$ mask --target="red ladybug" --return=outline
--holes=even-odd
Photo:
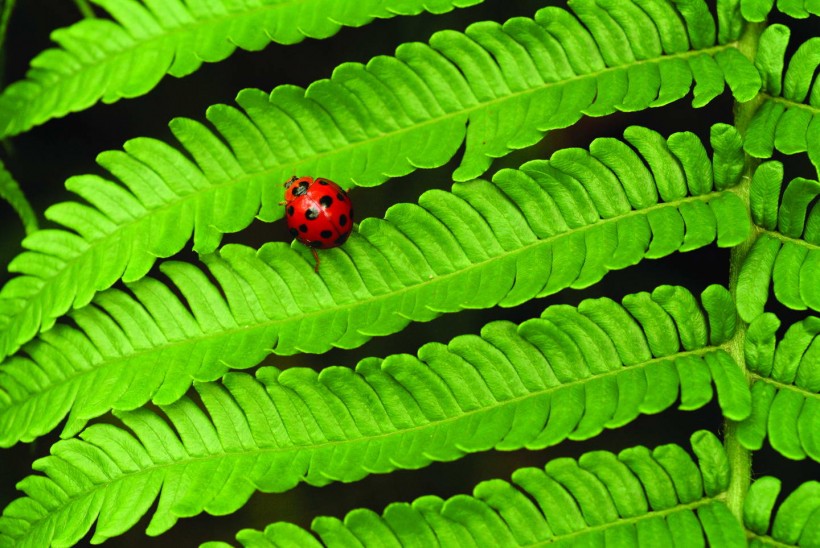
[[[339,186],[330,180],[322,178],[302,177],[294,176],[285,183],[284,201],[287,225],[292,236],[302,243],[310,247],[316,261],[315,269],[318,273],[320,260],[316,248],[332,248],[342,245],[350,235],[353,223],[353,212],[351,202],[346,192]]]

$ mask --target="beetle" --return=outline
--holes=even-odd
[[[300,242],[310,248],[315,259],[315,272],[319,271],[320,260],[316,249],[327,249],[340,246],[348,239],[353,227],[353,210],[351,201],[345,190],[329,179],[295,175],[285,182],[284,202],[279,202],[285,206],[285,218],[290,234]]]

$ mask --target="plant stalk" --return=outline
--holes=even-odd
[[[727,454],[731,471],[731,477],[726,500],[727,506],[738,519],[742,520],[743,507],[747,492],[751,483],[752,469],[751,452],[742,446],[737,437],[738,423],[727,419],[724,424],[724,444]],[[757,230],[753,226],[749,236],[743,243],[731,250],[729,278],[729,291],[736,299],[739,273],[745,258],[758,236]],[[744,138],[753,116],[763,102],[763,96],[759,93],[756,97],[746,103],[735,103],[734,114],[735,126]],[[756,55],[760,36],[766,25],[762,24],[747,24],[737,46],[740,52],[753,61]],[[729,352],[739,366],[749,382],[744,353],[745,337],[748,325],[738,318],[737,330],[729,345]],[[747,205],[747,210],[750,214],[750,187],[753,174],[759,162],[747,154],[745,160],[745,168],[737,193]]]
[[[75,3],[78,9],[84,18],[95,18],[96,16],[91,6],[87,0],[75,0]]]

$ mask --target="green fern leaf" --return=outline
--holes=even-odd
[[[55,30],[50,37],[61,47],[46,50],[33,59],[26,79],[10,84],[0,95],[0,138],[16,135],[51,119],[88,108],[101,100],[106,104],[143,95],[154,88],[167,74],[177,77],[187,76],[199,69],[203,62],[217,62],[226,59],[238,48],[251,51],[261,50],[271,42],[294,44],[306,38],[328,38],[345,26],[361,27],[377,18],[389,18],[398,15],[413,15],[423,12],[444,13],[456,8],[478,4],[483,0],[300,0],[287,2],[280,0],[254,0],[240,3],[217,0],[195,3],[172,0],[157,2],[142,0],[94,0],[111,18],[87,18],[69,27]]]
[[[207,414],[187,396],[161,408],[167,419],[147,409],[116,413],[134,435],[114,425],[96,424],[85,429],[79,439],[64,440],[52,446],[52,455],[34,464],[46,476],[33,476],[19,484],[28,497],[9,505],[0,521],[0,531],[22,543],[35,538],[60,544],[75,542],[98,520],[94,541],[101,541],[133,526],[159,496],[148,534],[160,534],[181,518],[205,511],[218,515],[236,511],[256,489],[269,492],[289,490],[301,481],[314,485],[357,480],[367,475],[457,459],[467,452],[543,448],[569,439],[586,439],[634,420],[640,413],[657,413],[673,405],[678,398],[691,409],[710,401],[713,381],[726,416],[740,421],[750,413],[749,393],[739,368],[723,349],[708,344],[707,321],[693,296],[684,289],[662,286],[651,294],[632,295],[622,306],[608,299],[586,300],[577,308],[559,304],[519,326],[504,321],[487,324],[479,336],[458,336],[448,344],[429,343],[417,354],[365,359],[354,369],[333,366],[318,373],[306,368],[260,368],[255,379],[246,373],[227,373],[221,383],[195,383]],[[654,471],[643,472],[645,454],[635,454],[627,462],[646,483]],[[67,530],[53,526],[93,501],[92,507]],[[706,491],[728,478],[714,462]],[[670,506],[668,494],[649,494],[656,511]],[[701,443],[705,456],[715,449]],[[734,310],[717,309],[720,315],[734,314]],[[32,512],[34,506],[53,510]],[[665,314],[667,322],[653,322]]]
[[[751,324],[746,339],[746,363],[752,373],[752,414],[739,425],[738,438],[743,445],[752,450],[759,450],[767,436],[772,447],[785,456],[792,459],[803,459],[807,457],[820,462],[820,440],[816,426],[820,420],[820,336],[820,318],[810,317],[791,326],[775,349],[775,333],[780,324],[771,314],[763,314]]]
[[[397,204],[388,211],[385,219],[366,219],[343,247],[323,254],[321,275],[316,275],[303,247],[271,242],[257,251],[241,245],[229,245],[204,260],[218,288],[194,265],[167,261],[161,267],[188,305],[157,279],[147,278],[128,286],[134,297],[115,289],[99,294],[93,304],[70,314],[78,328],[59,324],[25,347],[26,356],[11,357],[0,370],[0,425],[0,446],[28,440],[51,430],[70,411],[65,434],[76,434],[86,421],[112,409],[133,409],[149,402],[169,405],[189,390],[191,380],[214,381],[229,370],[255,366],[269,354],[320,353],[335,347],[354,348],[375,337],[402,330],[410,321],[428,321],[446,312],[495,306],[511,306],[570,287],[583,288],[598,282],[607,272],[675,252],[701,247],[717,239],[718,245],[731,246],[744,241],[750,224],[743,204],[735,193],[714,191],[699,175],[709,168],[703,143],[686,135],[670,147],[659,134],[635,126],[626,133],[647,161],[623,142],[609,138],[595,140],[589,149],[558,150],[549,161],[532,161],[518,170],[501,170],[492,184],[481,180],[455,184],[452,192],[429,191],[415,204]],[[686,337],[685,347],[705,344],[704,327]],[[678,311],[666,310],[677,322]]]
[[[811,15],[820,15],[820,4],[815,0],[777,0],[777,9],[782,12],[792,17],[802,19],[807,18]]]
[[[743,528],[720,499],[729,482],[714,486],[713,493],[704,493],[705,477],[700,473],[710,463],[696,462],[681,446],[669,444],[650,450],[641,446],[623,450],[618,455],[605,451],[595,451],[584,454],[579,459],[561,458],[550,461],[544,468],[522,468],[513,473],[511,482],[495,479],[477,484],[472,496],[458,495],[446,500],[427,495],[410,503],[392,503],[381,516],[367,509],[356,509],[342,518],[316,517],[311,525],[312,533],[285,522],[271,524],[264,531],[242,530],[236,538],[244,546],[251,547],[358,545],[363,546],[527,546],[545,544],[560,546],[673,546],[680,539],[704,538],[712,546],[746,546]],[[222,547],[231,545],[223,543],[208,543],[202,546]]]
[[[785,546],[813,546],[817,544],[820,529],[817,515],[820,508],[820,483],[813,481],[803,483],[784,500],[778,509],[773,524],[770,529],[770,523],[775,502],[780,490],[780,480],[768,476],[757,479],[751,486],[746,497],[743,510],[743,520],[748,532],[749,545],[755,548],[774,545]]]
[[[814,74],[820,62],[820,38],[811,38],[799,46],[790,61],[784,75],[783,57],[789,37],[788,28],[776,24],[761,35],[761,42],[755,62],[764,77],[765,100],[752,119],[747,132],[744,147],[747,153],[758,158],[771,158],[774,148],[787,155],[807,151],[809,158],[820,174],[820,93],[809,93],[813,80],[815,91],[818,87]]]
[[[695,105],[704,105],[722,91],[725,80],[742,99],[758,84],[744,79],[755,72],[750,62],[730,53],[720,62],[711,57],[734,47],[733,43],[714,45],[714,20],[701,0],[695,2],[679,17],[672,4],[659,0],[630,2],[578,3],[585,17],[607,22],[590,34],[572,13],[553,7],[540,10],[534,20],[514,17],[503,25],[479,22],[462,33],[446,31],[435,34],[428,45],[418,43],[401,45],[394,57],[377,57],[365,66],[344,63],[329,80],[318,81],[305,90],[292,86],[277,87],[270,96],[257,90],[245,90],[236,98],[242,110],[222,104],[209,108],[207,116],[215,130],[191,119],[176,119],[170,125],[185,152],[151,139],[131,139],[123,151],[101,153],[99,161],[120,183],[89,175],[70,178],[66,186],[91,205],[67,201],[49,208],[45,217],[67,228],[22,242],[28,250],[10,266],[19,276],[0,292],[0,354],[8,355],[73,307],[85,306],[96,292],[109,287],[121,278],[128,283],[144,277],[158,257],[168,257],[181,250],[192,235],[196,252],[213,253],[223,233],[245,229],[256,216],[268,222],[280,217],[281,182],[295,173],[319,173],[348,187],[376,185],[416,169],[442,166],[465,144],[465,154],[455,180],[470,180],[488,169],[492,159],[537,142],[548,130],[570,126],[585,114],[595,116],[662,105],[685,96],[695,80]],[[609,53],[626,40],[631,48],[616,58]]]
[[[38,224],[37,217],[19,185],[13,177],[6,169],[4,164],[0,160],[0,199],[4,200],[10,204],[20,218],[27,234],[30,234],[38,230]]]
[[[797,177],[787,185],[780,201],[783,172],[782,163],[771,161],[760,164],[753,177],[750,189],[750,204],[753,222],[759,227],[760,233],[742,264],[739,276],[737,303],[739,314],[745,321],[750,322],[763,312],[771,285],[778,301],[790,308],[798,310],[812,309],[820,312],[820,204],[813,203],[820,192],[820,183]]]

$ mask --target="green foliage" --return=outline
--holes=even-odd
[[[27,356],[13,356],[0,373],[0,385],[8,397],[0,406],[0,446],[31,439],[49,431],[70,412],[64,435],[75,435],[87,421],[112,409],[132,409],[149,401],[159,404],[175,402],[190,387],[191,381],[214,381],[230,369],[256,366],[266,354],[323,353],[332,347],[355,348],[371,338],[398,332],[411,321],[429,321],[440,314],[464,309],[514,305],[570,287],[583,289],[599,281],[608,271],[716,242],[721,246],[733,246],[747,238],[749,222],[741,200],[734,194],[714,191],[711,163],[701,142],[691,134],[674,134],[668,141],[646,128],[630,127],[625,136],[637,151],[618,139],[595,139],[589,149],[560,150],[548,161],[531,161],[518,170],[500,170],[491,183],[481,180],[455,184],[451,192],[430,191],[422,195],[418,205],[397,204],[381,219],[365,219],[344,248],[325,253],[319,277],[304,253],[281,243],[266,244],[258,251],[235,243],[203,259],[218,288],[194,265],[167,261],[161,267],[188,306],[158,279],[147,277],[128,286],[132,296],[115,288],[99,294],[92,304],[70,314],[79,329],[60,323],[23,348]],[[723,187],[736,182],[717,180]],[[98,385],[112,387],[101,394]]]
[[[20,218],[28,235],[38,230],[38,221],[36,215],[17,182],[5,168],[1,161],[0,164],[0,197],[11,205]]]
[[[318,516],[311,525],[312,533],[286,522],[273,523],[261,531],[248,529],[238,532],[237,539],[245,547],[326,546],[391,546],[426,545],[523,546],[546,543],[562,546],[592,545],[673,546],[688,538],[693,545],[726,546],[746,546],[749,535],[753,546],[810,544],[816,537],[816,512],[820,505],[820,482],[806,482],[788,496],[777,510],[771,534],[767,534],[780,484],[774,477],[763,477],[753,484],[744,510],[743,525],[754,534],[747,535],[721,499],[728,487],[728,475],[715,482],[701,470],[712,465],[710,458],[726,458],[712,434],[701,430],[691,438],[698,462],[677,445],[664,445],[651,450],[641,446],[623,450],[617,455],[602,450],[586,453],[577,460],[565,458],[550,461],[544,469],[524,468],[514,472],[510,482],[496,479],[477,484],[472,496],[458,495],[445,500],[429,495],[408,503],[393,503],[380,515],[365,509],[351,511],[342,519]],[[204,543],[200,548],[227,548],[229,543]]]
[[[295,44],[307,38],[322,39],[334,35],[343,26],[361,27],[377,18],[419,14],[423,11],[440,13],[476,4],[483,0],[360,0],[356,2],[339,2],[335,0],[251,0],[240,3],[218,0],[187,2],[180,0],[147,1],[135,0],[91,0],[112,18],[86,18],[69,27],[55,30],[50,36],[60,47],[46,50],[33,59],[26,78],[5,88],[0,96],[0,138],[18,134],[53,118],[89,108],[99,101],[110,103],[147,94],[167,75],[184,77],[198,70],[203,62],[225,61],[238,48],[250,51],[259,51],[270,43]]]
[[[23,241],[26,251],[9,264],[10,271],[20,274],[0,291],[0,354],[9,355],[73,307],[83,307],[99,292],[121,279],[127,282],[143,278],[158,258],[175,255],[193,237],[194,251],[212,254],[218,247],[222,234],[245,229],[256,216],[268,222],[280,218],[279,185],[295,172],[320,172],[344,185],[373,186],[416,169],[443,166],[464,143],[467,149],[453,178],[464,182],[485,173],[494,158],[538,142],[548,130],[570,126],[584,115],[597,116],[661,106],[686,96],[694,82],[694,106],[709,104],[730,82],[739,101],[751,99],[759,85],[755,67],[728,44],[715,44],[714,21],[707,9],[691,12],[683,21],[665,2],[651,2],[648,12],[608,2],[606,10],[588,5],[583,17],[610,23],[587,32],[570,12],[546,7],[534,19],[514,18],[504,24],[480,23],[470,26],[464,34],[451,31],[435,33],[428,44],[410,43],[399,46],[395,57],[377,57],[366,65],[348,63],[336,68],[332,78],[316,82],[306,89],[282,85],[269,94],[249,88],[236,97],[241,110],[227,105],[213,105],[206,114],[214,130],[195,120],[175,119],[170,125],[183,150],[153,139],[139,138],[126,142],[125,151],[105,151],[97,159],[121,184],[93,175],[75,176],[65,186],[89,203],[65,202],[49,207],[44,216],[66,228],[49,234],[47,247],[39,235]],[[634,52],[619,45],[624,39],[637,45]]]
[[[160,536],[186,516],[235,513],[256,491],[275,493],[429,466],[486,451],[541,451],[625,427],[644,415],[712,407],[724,422],[721,437],[702,429],[691,435],[691,453],[678,444],[585,452],[578,459],[544,457],[544,468],[526,468],[476,485],[472,495],[434,496],[314,520],[310,530],[283,521],[235,537],[245,546],[500,546],[551,543],[570,545],[816,546],[820,541],[820,484],[808,478],[783,499],[780,479],[767,474],[752,483],[749,462],[768,440],[775,458],[820,463],[820,160],[820,36],[789,47],[789,17],[804,18],[820,12],[814,0],[654,0],[569,0],[566,8],[543,7],[530,18],[475,22],[462,31],[445,30],[364,63],[344,63],[312,85],[240,90],[235,105],[211,105],[206,121],[178,117],[169,124],[178,144],[140,136],[96,158],[108,175],[75,175],[65,185],[77,198],[49,206],[43,230],[11,176],[0,170],[0,192],[19,212],[29,232],[7,270],[16,275],[0,288],[0,447],[36,440],[62,426],[61,438],[17,485],[23,494],[0,515],[0,546],[63,546],[120,536],[149,514],[147,534]],[[0,92],[0,135],[14,135],[76,110],[149,93],[167,73],[179,78],[241,50],[330,37],[339,30],[398,15],[437,14],[481,3],[477,0],[319,0],[226,2],[222,0],[93,0],[112,17],[89,18],[52,34],[59,47],[34,57],[27,77]],[[615,300],[597,295],[576,305],[543,304],[538,318],[486,322],[479,332],[421,345],[416,352],[360,359],[356,366],[287,367],[280,357],[350,349],[456,311],[516,307],[569,290],[596,289],[609,272],[710,246],[730,249],[728,264],[709,265],[729,282],[709,285],[697,298],[689,287],[665,284]],[[318,274],[306,247],[273,241],[257,247],[222,241],[223,235],[282,218],[281,183],[295,173],[328,176],[367,202],[369,189],[415,171],[445,166],[461,151],[449,184],[360,221],[343,247],[323,251]],[[598,137],[486,175],[495,159],[536,144],[550,132],[592,118],[664,107],[691,95],[691,108],[735,100],[735,123],[713,123],[703,141],[695,129],[664,135],[649,127],[628,125],[620,138]],[[782,155],[804,154],[810,174]],[[189,240],[196,258],[184,259]]]

